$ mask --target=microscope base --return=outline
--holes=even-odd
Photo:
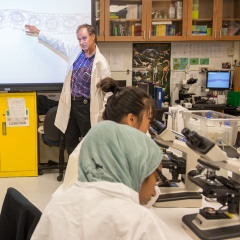
[[[160,195],[156,202],[155,202],[153,206],[156,207],[160,208],[164,207],[169,208],[177,208],[175,207],[182,208],[198,208],[202,206],[202,195],[197,192],[176,192],[178,193],[174,193],[160,194]]]
[[[240,235],[240,224],[233,226],[226,227],[222,227],[220,226],[214,229],[206,230],[202,230],[197,227],[193,222],[196,218],[197,214],[189,214],[191,215],[186,215],[182,218],[183,226],[183,227],[187,232],[193,239],[212,240],[232,239],[239,239]],[[212,220],[207,220],[210,221]]]

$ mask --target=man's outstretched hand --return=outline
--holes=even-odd
[[[40,30],[35,27],[36,26],[29,25],[25,25],[25,28],[27,28],[26,33],[31,34],[39,34]]]

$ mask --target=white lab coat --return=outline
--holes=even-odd
[[[54,197],[46,207],[36,228],[31,239],[34,240],[64,240],[68,239],[75,240],[91,240],[95,239],[102,240],[114,240],[121,239],[125,240],[170,239],[168,240],[177,239],[165,223],[153,213],[139,204],[139,194],[122,183],[102,182],[81,182],[77,181],[71,188],[61,194]]]
[[[70,85],[71,81],[72,69],[73,64],[81,52],[82,50],[78,44],[73,44],[65,42],[60,39],[54,37],[42,31],[41,30],[37,38],[52,47],[56,50],[62,53],[68,57],[68,64],[64,82],[62,91],[59,102],[58,109],[55,121],[55,125],[64,133],[65,133],[67,127],[70,114],[71,106],[71,89]],[[103,92],[96,87],[97,83],[102,79],[107,77],[111,77],[110,68],[104,56],[100,52],[96,45],[96,51],[92,69],[91,80],[90,94],[91,98],[90,105],[90,114],[91,126],[93,126],[101,120],[101,111],[103,104]]]

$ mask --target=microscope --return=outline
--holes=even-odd
[[[172,153],[167,151],[165,152],[169,159],[162,159],[162,167],[169,169],[170,174],[171,172],[172,179],[168,179],[164,176],[162,177],[162,181],[159,181],[158,185],[161,191],[161,193],[154,205],[156,207],[201,207],[202,205],[202,197],[199,193],[199,187],[188,179],[188,173],[195,169],[199,155],[194,151],[186,145],[182,138],[184,136],[166,127],[166,125],[154,119],[150,122],[151,126],[150,129],[155,135],[154,139],[157,144],[164,149],[172,148],[182,152],[182,157],[179,157]]]
[[[201,194],[206,197],[215,200],[223,206],[218,209],[207,207],[199,210],[199,213],[186,215],[182,218],[184,228],[189,234],[194,239],[221,240],[219,239],[240,239],[240,204],[240,161],[236,158],[229,158],[226,153],[217,145],[206,138],[199,135],[195,132],[185,128],[181,131],[186,139],[186,145],[198,154],[200,155],[199,164],[195,170],[188,172],[188,179],[193,183],[200,187],[202,190]],[[215,174],[220,168],[225,169],[232,173],[232,177],[224,177]]]
[[[182,85],[179,91],[179,98],[178,102],[182,104],[183,103],[192,103],[192,96],[196,94],[194,93],[190,93],[188,92],[190,88],[190,85],[194,84],[199,80],[197,79],[191,78],[187,80],[185,84]]]

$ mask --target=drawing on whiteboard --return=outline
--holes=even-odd
[[[53,34],[67,34],[75,32],[79,24],[86,23],[91,24],[91,13],[80,13],[66,14],[58,13],[60,14],[39,13],[21,10],[15,9],[5,9],[0,11],[0,29],[6,28],[10,28],[25,31],[25,24],[33,25],[42,30],[50,32]]]

